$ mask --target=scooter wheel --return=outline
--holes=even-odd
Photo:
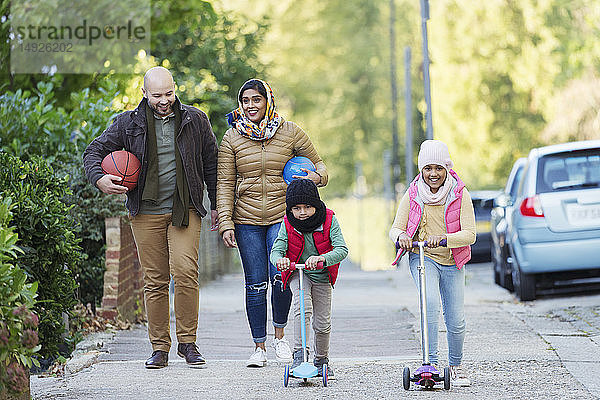
[[[286,365],[284,369],[284,387],[288,387],[289,382],[289,378],[290,374],[289,375],[290,369],[289,365]]]
[[[328,386],[328,377],[327,368],[327,364],[323,364],[322,368],[323,386],[326,387]]]
[[[409,367],[405,367],[403,370],[403,386],[405,390],[409,390],[410,386],[410,369]]]
[[[451,386],[450,373],[450,369],[449,367],[445,367],[444,370],[444,388],[445,390],[449,390]]]

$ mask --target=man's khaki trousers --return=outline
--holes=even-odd
[[[174,304],[176,324],[176,335],[179,343],[195,343],[198,318],[199,302],[198,254],[201,225],[201,219],[193,209],[189,211],[189,225],[185,227],[176,227],[172,225],[171,214],[154,215],[150,214],[139,214],[131,219],[132,228],[144,277],[144,291],[149,337],[154,351],[159,350],[169,352],[171,346],[169,306],[169,286],[171,274],[174,281]]]

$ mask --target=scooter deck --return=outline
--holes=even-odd
[[[313,378],[318,376],[318,370],[316,366],[307,362],[303,362],[297,367],[291,370],[290,371],[290,376],[296,378]]]

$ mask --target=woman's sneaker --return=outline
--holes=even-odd
[[[266,355],[266,351],[259,347],[257,347],[254,352],[250,357],[247,362],[247,367],[263,367],[266,365],[267,361]]]
[[[272,345],[275,351],[276,357],[276,361],[284,363],[288,363],[292,361],[292,354],[287,339],[284,337],[280,339],[274,338]]]
[[[463,369],[459,366],[450,366],[450,372],[451,382],[452,386],[459,387],[467,387],[471,385],[471,383],[462,370]]]

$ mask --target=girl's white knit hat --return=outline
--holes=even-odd
[[[438,140],[426,140],[421,144],[418,156],[418,168],[420,172],[426,165],[433,164],[442,166],[448,170],[452,168],[454,165],[451,159],[447,145],[443,142]]]

